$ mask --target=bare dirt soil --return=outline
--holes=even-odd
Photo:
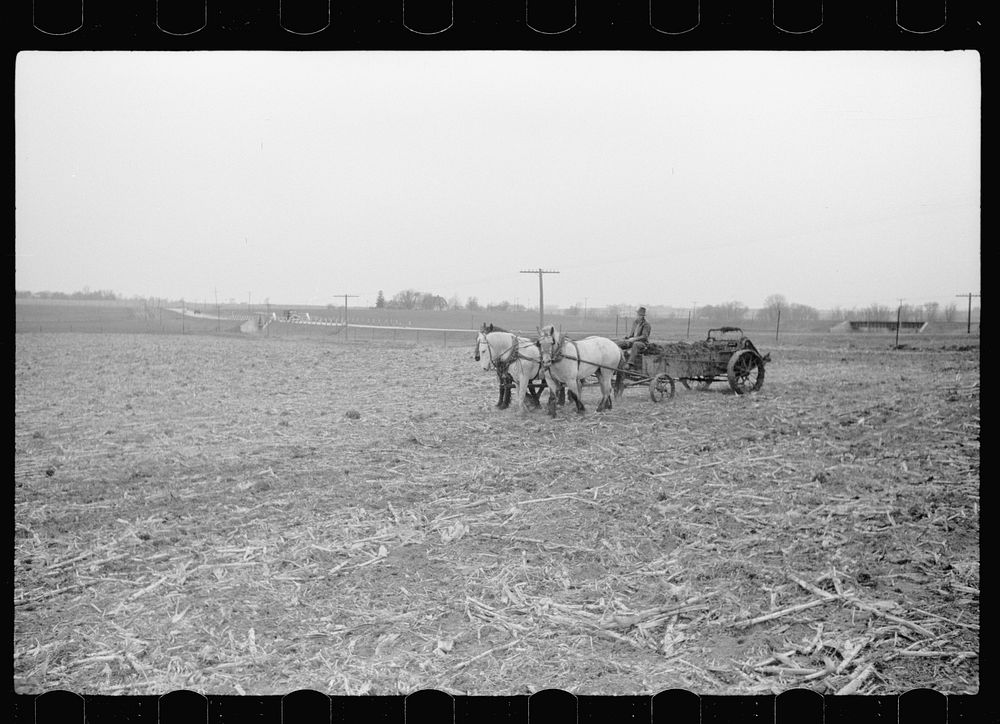
[[[702,694],[768,694],[798,687],[825,693],[897,694],[924,686],[948,694],[979,690],[980,359],[978,337],[908,338],[902,350],[882,336],[790,336],[775,344],[753,340],[773,357],[761,392],[738,397],[723,383],[655,404],[643,388],[629,389],[608,413],[595,414],[596,389],[584,389],[588,413],[496,410],[496,379],[473,362],[471,348],[238,336],[26,333],[15,339],[14,674],[19,694],[62,688],[84,694],[157,694],[185,688],[208,694],[275,694],[307,687],[331,694],[399,694],[429,687],[467,695],[519,694],[556,687],[578,694],[650,694],[677,686]]]

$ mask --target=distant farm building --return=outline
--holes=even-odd
[[[859,321],[846,320],[830,328],[830,333],[852,333],[856,332],[871,333],[895,333],[898,327],[899,332],[919,333],[925,330],[928,322],[922,321],[879,321],[875,320]]]

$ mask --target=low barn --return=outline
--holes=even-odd
[[[909,332],[918,333],[924,331],[927,326],[927,322],[921,321],[880,321],[876,320],[868,321],[858,321],[846,320],[830,328],[830,332],[835,333],[872,332],[888,332],[895,333],[898,327],[900,332]]]

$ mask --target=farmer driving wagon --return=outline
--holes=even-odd
[[[648,342],[651,331],[651,324],[645,319],[646,307],[639,307],[636,312],[636,316],[628,336],[617,344],[624,350],[628,350],[627,361],[627,368],[639,369],[639,359]]]

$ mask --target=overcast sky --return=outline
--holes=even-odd
[[[73,292],[87,287],[131,295],[304,304],[342,303],[345,293],[359,306],[408,288],[443,296],[538,305],[538,276],[519,272],[540,267],[561,272],[544,276],[546,305],[666,304],[681,307],[737,301],[754,308],[772,293],[816,308],[959,302],[954,295],[980,291],[980,58],[975,52],[488,52],[24,52],[17,57],[15,97],[16,167],[15,281],[17,290]]]

